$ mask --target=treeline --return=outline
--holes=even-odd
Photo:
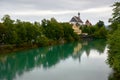
[[[110,29],[108,37],[109,48],[108,59],[108,63],[110,64],[110,68],[111,66],[114,70],[115,71],[112,77],[110,77],[110,80],[119,80],[120,78],[120,2],[116,2],[115,4],[114,2],[113,8],[114,6],[113,11],[113,15],[112,13],[113,17],[109,20],[111,22]]]
[[[41,25],[39,22],[34,22],[34,23],[22,21],[17,19],[16,21],[11,19],[9,15],[5,15],[2,19],[2,21],[4,22],[0,23],[0,45],[9,45],[7,44],[13,45],[17,47],[24,46],[44,46],[54,44],[58,42],[61,42],[78,40],[78,35],[75,33],[74,32],[70,24],[68,23],[59,23],[53,18],[50,19],[52,20],[45,20],[47,19],[42,20],[42,21]]]
[[[4,48],[6,48],[15,49],[13,48],[20,47],[25,47],[23,48],[32,47],[37,47],[50,45],[58,43],[62,43],[72,41],[81,39],[80,38],[80,36],[76,34],[72,28],[72,24],[67,23],[63,23],[57,22],[58,21],[54,18],[52,18],[49,20],[44,19],[41,21],[41,25],[39,22],[34,22],[34,23],[22,21],[18,19],[16,20],[12,20],[9,15],[5,15],[2,19],[2,22],[0,24],[0,45],[4,46],[8,46]],[[106,29],[103,21],[99,21],[96,25],[92,26],[85,26],[85,25],[80,27],[83,33],[88,33],[88,35],[94,38],[101,38],[105,39],[107,34],[107,30]]]
[[[100,20],[98,20],[100,21],[95,24],[97,25],[89,26],[85,25],[79,28],[82,30],[82,33],[88,33],[89,36],[93,38],[102,39],[106,39],[107,37],[108,31],[106,27],[105,26],[104,22]]]

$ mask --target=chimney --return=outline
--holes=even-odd
[[[80,19],[80,13],[78,11],[78,16]]]

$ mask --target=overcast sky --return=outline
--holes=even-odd
[[[81,14],[81,18],[83,21],[84,23],[87,19],[93,24],[94,24],[100,20],[104,21],[107,26],[108,24],[108,20],[111,16],[112,12],[112,7],[110,7],[113,3],[120,0],[0,0],[0,20],[5,14],[9,14],[10,15],[12,19],[18,19],[26,21],[30,21],[35,22],[33,21],[38,21],[40,22],[43,18],[50,19],[52,17],[56,18],[58,21],[63,22],[69,22],[70,20],[73,16],[77,16],[77,13],[80,12]]]

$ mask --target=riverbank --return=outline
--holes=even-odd
[[[13,52],[24,50],[31,49],[32,48],[36,48],[38,46],[32,45],[25,45],[21,46],[11,45],[1,45],[0,48],[0,54],[7,54]]]
[[[5,45],[0,45],[0,54],[6,54],[18,51],[26,50],[36,48],[48,46],[50,46],[54,45],[67,43],[67,41],[65,40],[58,41],[60,40],[56,41],[49,41],[44,44],[45,45],[41,44],[20,44],[22,45],[18,44],[20,45],[18,46],[14,44],[12,45],[13,44]],[[72,41],[71,40],[71,42],[72,42]]]
[[[81,38],[81,36],[79,40],[74,40],[70,41],[62,40],[53,41],[53,40],[47,42],[43,45],[44,44],[26,44],[28,43],[24,44],[19,45],[21,44],[18,45],[20,46],[14,45],[0,45],[0,54],[9,54],[10,53],[19,51],[32,49],[41,47],[50,46],[61,44],[63,44],[76,41],[82,42],[85,41],[91,41],[96,40],[100,40],[102,39],[98,39],[91,37],[87,37]],[[103,40],[105,40],[104,38]]]

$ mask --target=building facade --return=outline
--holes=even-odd
[[[87,26],[92,26],[91,22],[88,20],[87,19],[84,25],[84,23],[81,19],[80,17],[80,13],[78,13],[78,16],[75,16],[71,18],[70,23],[70,24],[74,25],[72,27],[75,33],[79,34],[78,35],[82,34],[82,29],[81,31],[80,26],[86,25]]]
[[[70,23],[71,24],[73,24],[72,29],[73,27],[74,32],[78,34],[79,36],[82,32],[80,29],[80,25],[83,25],[83,22],[80,18],[80,13],[78,13],[78,16],[75,16],[71,18]]]

